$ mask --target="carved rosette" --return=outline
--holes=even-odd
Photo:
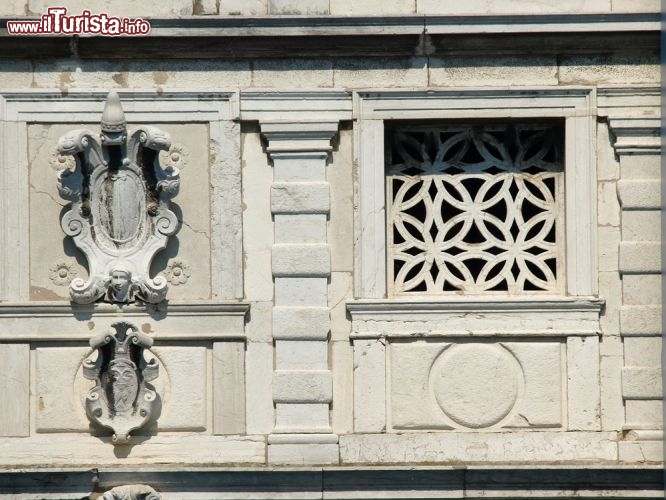
[[[86,256],[89,268],[88,281],[78,278],[71,281],[70,294],[73,303],[89,303],[99,300],[114,303],[128,303],[137,300],[150,303],[158,303],[165,299],[168,287],[166,279],[161,275],[151,278],[148,272],[154,255],[165,248],[169,237],[178,230],[178,220],[170,208],[170,200],[178,194],[180,182],[179,170],[172,166],[161,168],[159,161],[159,151],[169,151],[170,141],[168,134],[153,126],[144,126],[127,132],[124,114],[117,93],[111,92],[107,99],[101,122],[101,134],[97,135],[86,129],[74,130],[61,137],[58,143],[59,156],[73,158],[73,164],[58,173],[58,189],[61,197],[71,202],[70,210],[63,215],[60,226]]]
[[[113,445],[127,444],[130,438],[130,432],[145,425],[153,415],[158,398],[157,392],[147,383],[158,377],[158,365],[154,358],[148,362],[143,358],[144,350],[152,347],[153,339],[139,332],[135,326],[124,322],[112,324],[113,331],[94,337],[90,340],[90,347],[98,353],[96,360],[85,360],[83,366],[83,376],[97,383],[88,393],[85,400],[86,413],[91,421],[101,426],[113,430]]]

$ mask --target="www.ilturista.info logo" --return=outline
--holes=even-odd
[[[88,10],[84,10],[81,15],[67,15],[67,7],[51,7],[47,9],[47,13],[42,15],[40,20],[23,20],[7,21],[7,29],[9,34],[22,35],[81,34],[87,34],[108,36],[135,35],[147,35],[151,30],[150,23],[140,18],[133,19],[110,16],[104,13],[98,14],[93,14]]]

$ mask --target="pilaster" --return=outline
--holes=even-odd
[[[328,284],[331,272],[330,251],[327,230],[327,221],[330,208],[330,191],[326,176],[326,165],[332,148],[331,141],[338,129],[338,121],[300,121],[294,122],[261,122],[261,132],[268,141],[267,152],[273,163],[274,177],[271,192],[271,210],[274,220],[274,243],[272,249],[272,272],[274,279],[275,305],[273,311],[273,336],[275,343],[275,361],[273,377],[273,401],[275,405],[275,426],[269,438],[268,461],[273,464],[321,464],[338,462],[337,436],[332,433],[329,412],[332,399],[332,374],[329,367],[328,342],[330,319],[328,308]]]

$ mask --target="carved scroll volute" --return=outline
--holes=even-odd
[[[58,150],[61,155],[74,155],[75,167],[61,172],[58,177],[58,188],[61,197],[71,202],[70,210],[63,215],[61,222],[62,229],[85,255],[88,261],[89,277],[88,281],[78,278],[71,281],[70,294],[73,303],[89,303],[99,300],[114,303],[129,303],[137,300],[156,304],[166,298],[167,281],[161,274],[151,279],[149,272],[153,257],[166,246],[169,237],[178,230],[178,220],[170,208],[170,200],[178,194],[180,180],[178,170],[172,167],[161,169],[158,152],[170,149],[169,135],[154,127],[146,126],[127,132],[125,118],[117,93],[111,92],[107,99],[101,121],[101,134],[97,135],[86,129],[75,130],[61,137],[58,143]]]
[[[85,403],[87,416],[91,421],[101,426],[113,430],[113,445],[120,445],[128,443],[131,431],[142,427],[154,416],[154,412],[159,396],[148,383],[158,377],[159,372],[156,360],[146,361],[143,356],[145,349],[149,349],[154,342],[151,338],[139,332],[134,325],[123,322],[112,324],[114,331],[93,337],[90,341],[91,348],[97,352],[97,359],[83,361],[83,376],[96,382],[95,386],[88,392]]]

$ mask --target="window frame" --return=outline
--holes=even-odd
[[[357,205],[355,225],[355,269],[354,294],[357,299],[379,299],[387,297],[387,241],[384,139],[385,122],[397,120],[440,120],[517,119],[534,120],[563,117],[565,130],[564,179],[565,240],[564,245],[565,287],[562,297],[588,297],[598,295],[597,281],[596,144],[596,122],[595,89],[585,87],[549,87],[522,89],[447,89],[420,91],[396,90],[358,91],[354,93],[354,118],[356,122],[354,143],[358,180]],[[440,301],[447,301],[447,295],[435,297]],[[516,300],[509,295],[506,300]]]

